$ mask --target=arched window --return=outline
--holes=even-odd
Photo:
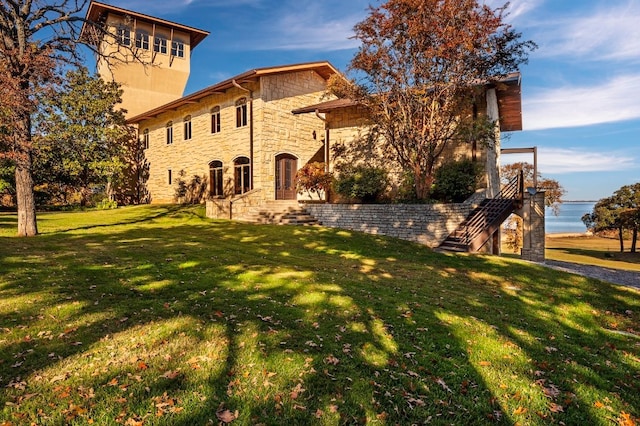
[[[142,142],[143,149],[148,149],[149,147],[150,136],[149,129],[144,129],[143,133]]]
[[[166,124],[166,143],[169,145],[173,143],[173,123],[174,122],[170,121]]]
[[[249,158],[245,157],[238,157],[234,162],[234,194],[242,194],[249,191],[251,187],[251,181],[250,162]]]
[[[236,127],[243,127],[247,125],[247,99],[243,97],[236,101]]]
[[[210,195],[215,197],[224,195],[223,190],[223,163],[220,161],[213,161],[209,164],[210,178],[209,186],[210,188]]]
[[[191,116],[189,115],[183,119],[184,125],[184,140],[190,140],[192,137],[192,131]]]
[[[218,133],[221,131],[220,112],[220,106],[215,106],[211,111],[211,133]]]

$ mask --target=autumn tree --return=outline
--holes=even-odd
[[[36,157],[36,165],[42,172],[40,178],[47,183],[65,182],[65,191],[74,191],[80,194],[80,202],[83,206],[87,204],[94,188],[98,186],[106,187],[109,194],[115,180],[119,179],[126,166],[125,157],[128,146],[127,141],[135,139],[134,127],[127,125],[123,110],[116,107],[121,101],[122,92],[117,82],[106,82],[98,76],[92,76],[85,67],[67,72],[55,96],[43,100],[36,122],[35,144],[37,148]]]
[[[351,62],[349,69],[358,78],[345,85],[333,85],[336,95],[352,98],[368,109],[374,132],[380,135],[384,153],[404,170],[412,174],[417,198],[425,199],[429,197],[434,178],[434,174],[445,148],[454,142],[468,142],[474,140],[490,140],[495,134],[494,125],[480,115],[472,113],[478,87],[514,71],[527,60],[528,52],[536,47],[532,41],[521,41],[521,35],[505,22],[507,5],[493,10],[477,0],[389,0],[378,7],[371,7],[367,18],[355,26],[355,38],[361,42],[361,46]]]
[[[536,177],[537,190],[545,191],[545,206],[551,209],[554,214],[558,216],[560,205],[564,202],[562,198],[566,192],[560,183],[556,180],[544,177],[540,172],[535,171]],[[530,187],[535,187],[534,182],[534,167],[530,163],[522,162],[518,162],[501,166],[501,179],[503,184],[507,184],[522,171],[525,188]],[[507,222],[506,244],[515,251],[521,246],[523,238],[523,228],[522,219],[512,214]]]

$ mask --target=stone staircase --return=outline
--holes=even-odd
[[[245,213],[234,219],[242,222],[266,224],[291,225],[315,225],[320,224],[317,219],[310,214],[304,207],[296,201],[273,200],[271,201],[266,201],[263,205],[251,208]]]

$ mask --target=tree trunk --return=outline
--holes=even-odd
[[[619,233],[620,251],[622,253],[624,252],[624,248],[623,233],[623,228],[621,227],[618,228]]]
[[[32,173],[32,161],[30,153],[17,161],[15,173],[17,205],[18,211],[18,236],[34,236],[38,234],[36,215],[36,208],[33,187],[34,187]]]
[[[636,246],[638,234],[638,228],[636,227],[633,228],[633,233],[631,243],[631,253],[636,253]]]

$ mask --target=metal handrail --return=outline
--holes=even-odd
[[[511,180],[508,184],[504,186],[500,193],[494,198],[487,201],[464,226],[464,235],[463,244],[470,245],[475,238],[491,225],[491,224],[505,208],[512,204],[514,200],[522,200],[524,190],[523,173],[522,171]],[[494,212],[499,212],[493,216],[489,214]]]

